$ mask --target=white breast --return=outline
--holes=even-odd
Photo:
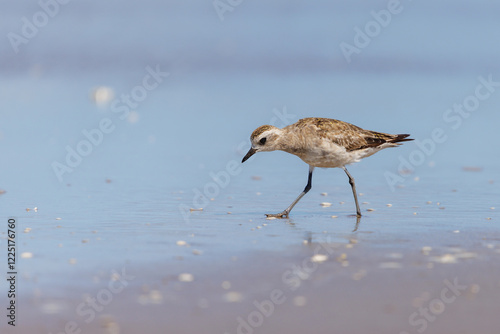
[[[308,149],[295,155],[300,157],[306,163],[315,167],[330,168],[342,167],[343,166],[358,162],[362,159],[371,155],[387,147],[395,146],[388,144],[389,145],[384,144],[378,147],[374,147],[352,151],[348,151],[343,147],[326,140],[324,140],[318,145],[312,147],[308,147]]]

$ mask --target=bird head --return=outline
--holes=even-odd
[[[251,147],[247,154],[243,157],[242,163],[249,159],[253,155],[258,152],[273,151],[279,149],[279,138],[283,130],[270,125],[263,125],[254,130],[250,137],[251,143]]]

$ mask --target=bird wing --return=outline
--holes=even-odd
[[[351,151],[380,146],[385,143],[396,143],[402,141],[407,141],[413,139],[404,139],[410,135],[405,134],[399,135],[395,135],[389,134],[366,130],[352,124],[335,119],[323,118],[306,118],[298,121],[296,125],[298,128],[302,128],[306,131],[315,131],[320,137],[325,138],[340,146],[345,147],[347,151]]]

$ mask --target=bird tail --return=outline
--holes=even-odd
[[[394,135],[394,137],[390,140],[388,140],[388,142],[395,143],[403,142],[407,141],[411,141],[415,140],[411,138],[406,138],[410,136],[410,134],[396,134],[398,135]]]

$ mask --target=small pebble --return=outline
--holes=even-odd
[[[21,253],[21,258],[26,259],[32,258],[33,257],[33,253],[29,252],[25,252]]]
[[[101,107],[105,106],[108,103],[114,98],[114,92],[112,88],[105,86],[98,86],[100,87],[96,87],[90,92],[89,96],[90,100],[94,102],[97,105]]]
[[[33,210],[36,212],[38,212],[38,208],[36,207],[35,206]]]
[[[233,291],[229,291],[224,295],[224,299],[228,302],[241,302],[243,299],[243,295],[239,292]]]
[[[329,194],[325,192],[323,192],[322,191],[321,196],[326,196]]]
[[[24,233],[29,233],[32,229],[28,227],[24,229]]]
[[[191,212],[196,211],[203,211],[203,208],[197,208],[199,209],[191,208],[190,209]]]
[[[183,240],[179,240],[175,243],[179,246],[186,246],[187,244],[187,242]]]
[[[333,204],[328,202],[327,202],[323,202],[319,204],[323,207],[329,207]]]
[[[316,263],[320,263],[325,261],[328,260],[328,256],[323,254],[316,254],[311,257],[311,261]]]
[[[332,215],[331,218],[338,218],[338,216],[334,215]]]
[[[422,248],[422,253],[425,255],[429,255],[429,254],[432,249],[433,248],[429,246],[425,246],[423,247]]]
[[[392,207],[392,204],[388,203],[390,204],[386,204],[387,207]]]
[[[188,273],[181,273],[180,275],[179,273],[178,280],[181,282],[192,282],[194,280],[194,276],[192,274]]]
[[[371,212],[374,211],[376,210],[372,208],[367,208],[369,209],[365,210]]]
[[[58,220],[61,220],[63,218],[58,217],[54,219]]]
[[[151,290],[148,295],[150,303],[155,304],[161,304],[163,300],[163,296],[160,290]]]
[[[266,217],[267,220],[273,220],[278,218],[274,217],[270,216],[271,217]]]
[[[341,254],[341,255],[336,258],[336,260],[340,262],[345,260],[347,259],[347,255],[344,253]]]
[[[89,239],[82,239],[82,241],[80,242],[84,243],[88,243],[89,241]]]
[[[195,249],[191,252],[195,255],[202,255],[202,251]]]
[[[431,258],[434,262],[443,263],[443,264],[445,263],[449,264],[450,263],[457,263],[457,257],[451,254],[444,254],[444,255]]]

